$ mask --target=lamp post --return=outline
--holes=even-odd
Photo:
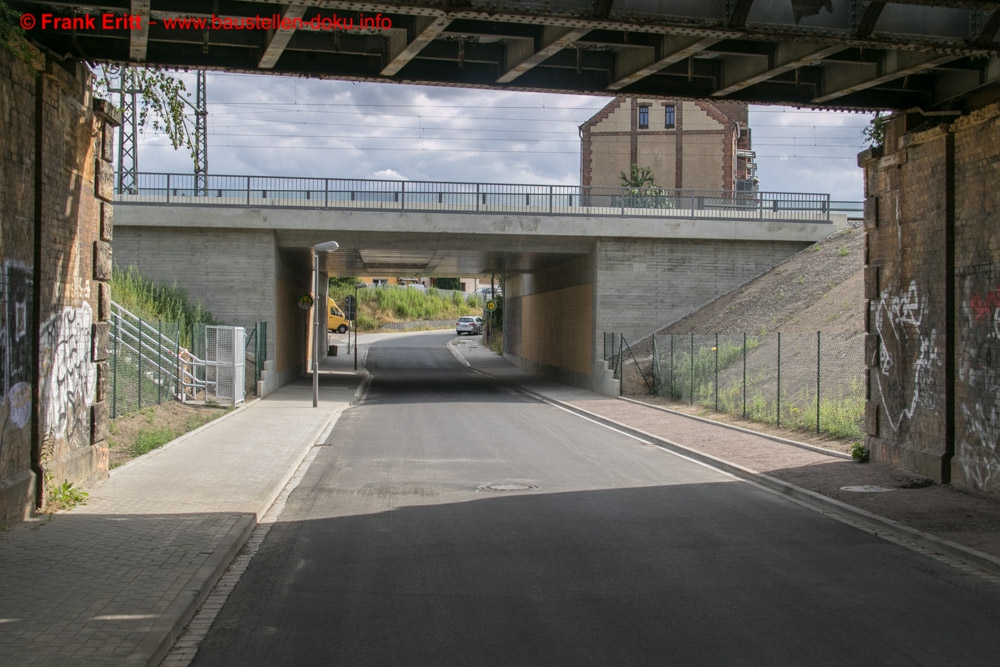
[[[339,248],[339,244],[333,240],[328,242],[322,243],[313,246],[315,287],[314,314],[314,335],[315,341],[313,359],[313,407],[318,407],[318,380],[321,333],[320,300],[319,255],[323,252],[330,252]],[[326,313],[326,305],[323,303],[323,312]]]
[[[362,287],[367,287],[367,283],[355,283],[355,293],[354,318],[354,369],[356,372],[358,365],[358,356],[357,349],[358,345],[357,336],[359,303],[358,300],[358,289]]]

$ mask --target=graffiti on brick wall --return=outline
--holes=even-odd
[[[96,390],[96,369],[91,360],[92,312],[89,303],[85,302],[78,308],[67,307],[47,320],[40,329],[40,341],[42,389],[43,403],[45,407],[45,429],[51,429],[54,435],[76,441],[87,441],[89,437],[89,410]]]
[[[1000,287],[987,291],[974,291],[970,280],[966,287],[966,297],[964,307],[966,318],[960,349],[958,368],[959,379],[965,385],[960,409],[966,426],[957,434],[960,459],[966,478],[975,483],[978,488],[986,488],[996,485],[1000,477],[1000,417],[997,398],[1000,394]]]
[[[934,409],[938,394],[934,369],[941,364],[935,342],[937,332],[933,329],[926,331],[928,297],[921,294],[915,280],[911,282],[906,292],[892,296],[888,289],[882,292],[876,310],[875,323],[880,343],[876,374],[883,408],[893,430],[898,430],[903,421],[912,418],[919,407]]]
[[[8,408],[6,427],[23,428],[30,422],[31,409],[31,376],[32,372],[31,303],[33,287],[33,273],[31,267],[15,261],[8,261],[3,265],[2,276],[3,285],[0,291],[3,301],[0,314],[0,402]]]
[[[9,259],[0,270],[0,370],[0,406],[6,408],[0,432],[0,462],[9,431],[23,429],[30,423],[32,411],[32,393],[31,378],[32,370],[31,303],[33,288],[33,273],[30,266]]]
[[[970,295],[967,301],[968,309],[972,320],[977,323],[984,319],[995,320],[997,314],[1000,309],[1000,286],[984,294],[980,293],[975,293]]]

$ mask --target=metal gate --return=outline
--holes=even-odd
[[[235,405],[244,401],[245,389],[245,368],[244,349],[245,329],[241,327],[208,325],[205,329],[205,357],[206,391],[207,397],[222,401]]]

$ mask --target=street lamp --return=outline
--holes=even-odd
[[[358,356],[357,349],[358,343],[357,339],[358,317],[359,308],[358,295],[358,288],[367,288],[367,283],[357,282],[355,286],[354,324],[354,370],[357,371],[358,363]]]
[[[318,407],[318,384],[319,358],[321,350],[320,335],[321,337],[320,298],[319,255],[323,252],[332,252],[339,248],[339,244],[333,240],[328,242],[322,243],[313,246],[314,262],[315,290],[314,310],[315,344],[313,364],[313,407]],[[322,312],[326,313],[326,305],[323,303]]]

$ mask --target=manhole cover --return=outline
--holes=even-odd
[[[876,485],[859,485],[857,486],[849,486],[841,487],[842,492],[843,491],[862,493],[874,493],[895,491],[895,488]]]
[[[536,486],[514,483],[487,483],[477,487],[478,490],[489,491],[498,491],[503,492],[520,491],[535,490],[541,487]]]

